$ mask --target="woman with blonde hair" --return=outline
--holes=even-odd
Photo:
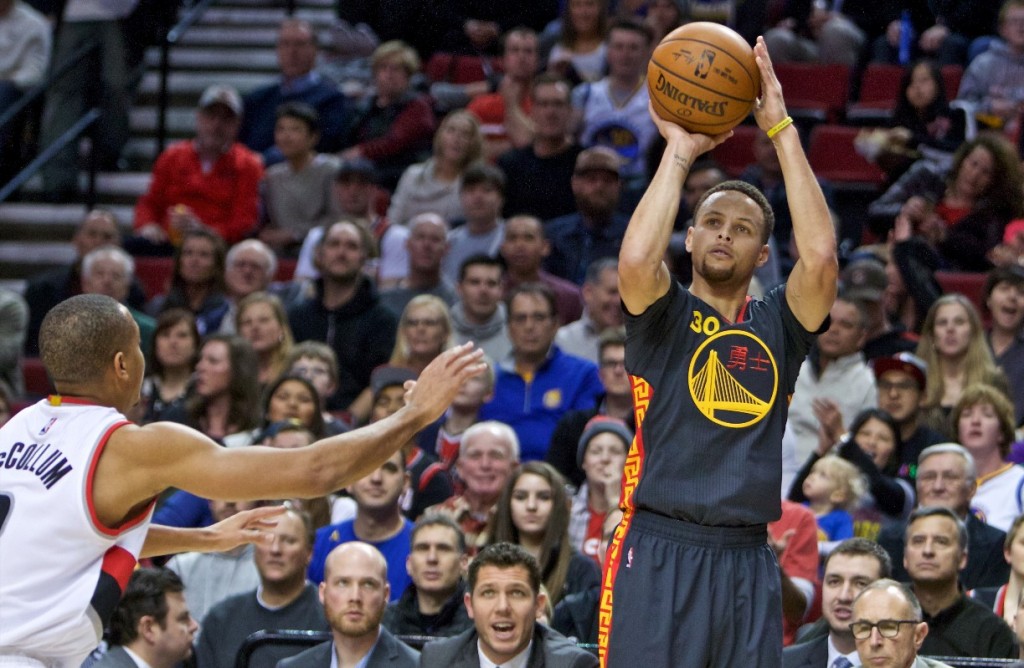
[[[260,386],[264,387],[279,376],[286,370],[285,363],[293,345],[293,338],[285,309],[279,298],[266,292],[255,292],[243,298],[238,304],[235,319],[235,327],[239,335],[249,341],[258,358],[258,379]]]
[[[600,586],[600,573],[596,562],[572,548],[568,531],[569,515],[569,499],[566,489],[566,481],[558,471],[545,462],[532,461],[526,463],[510,477],[496,506],[492,526],[491,543],[508,542],[520,545],[536,558],[553,607],[566,596]]]
[[[473,114],[461,109],[449,113],[442,121],[434,137],[432,156],[424,162],[411,165],[402,175],[394,192],[388,212],[388,219],[392,224],[405,225],[416,215],[422,213],[436,213],[447,220],[464,217],[460,194],[463,173],[468,166],[481,158],[483,147],[483,137],[479,122]]]
[[[960,293],[942,295],[930,308],[923,324],[916,354],[927,366],[924,406],[925,421],[931,427],[954,438],[956,433],[955,424],[949,421],[950,413],[959,400],[965,388],[976,383],[988,383],[1008,393],[1007,378],[996,365],[990,348],[987,343],[979,313],[971,301]]]

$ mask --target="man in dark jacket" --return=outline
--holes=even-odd
[[[546,605],[546,595],[540,591],[540,573],[535,559],[522,547],[508,543],[497,543],[481,549],[469,568],[468,581],[470,590],[465,596],[465,605],[475,627],[453,637],[428,643],[422,650],[420,667],[479,668],[481,652],[494,665],[520,665],[524,654],[529,653],[525,665],[549,668],[589,668],[598,665],[597,657],[577,647],[563,636],[536,621],[538,612]]]
[[[424,515],[412,529],[411,548],[407,561],[407,569],[412,580],[400,599],[390,604],[384,613],[383,626],[397,635],[453,636],[473,626],[463,601],[466,590],[462,575],[468,562],[464,535],[458,525],[448,517],[439,515]]]
[[[369,384],[371,371],[389,359],[395,341],[397,320],[380,302],[375,288],[362,271],[373,244],[368,232],[352,222],[337,222],[328,227],[317,249],[316,260],[322,276],[316,283],[316,295],[289,308],[289,322],[296,342],[311,340],[324,341],[335,350],[339,362],[338,389],[328,402],[328,409],[346,409]]]

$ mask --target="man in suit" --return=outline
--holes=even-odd
[[[192,641],[199,624],[191,616],[183,595],[184,585],[175,573],[166,569],[140,568],[132,574],[126,590],[113,615],[110,625],[111,648],[93,668],[136,668],[141,665],[157,668],[172,668],[192,655]]]
[[[862,538],[851,538],[839,543],[826,558],[822,583],[822,617],[827,625],[829,633],[789,647],[783,650],[783,668],[848,668],[861,663],[856,651],[855,641],[849,627],[852,616],[852,605],[855,598],[867,585],[876,580],[889,577],[891,572],[891,561],[889,555],[875,542]]]
[[[539,612],[546,607],[546,595],[540,591],[540,573],[535,559],[522,546],[506,543],[496,543],[483,548],[470,565],[468,573],[469,590],[464,599],[468,614],[474,620],[474,627],[454,637],[431,642],[424,646],[420,662],[420,667],[480,668],[482,664],[501,666],[543,666],[547,668],[590,668],[598,665],[597,657],[577,647],[565,637],[536,621]]]
[[[333,665],[372,668],[395,665],[399,668],[415,668],[419,654],[397,639],[381,625],[390,590],[387,574],[387,562],[377,549],[366,543],[352,541],[338,546],[328,555],[325,565],[325,578],[319,587],[319,597],[330,625],[333,640],[316,646],[279,663],[277,668],[329,668]]]
[[[923,619],[921,607],[912,591],[907,586],[890,579],[881,579],[867,585],[854,601],[853,618],[850,629],[855,639],[859,656],[864,659],[864,664],[877,668],[951,668],[946,664],[916,655],[929,631],[928,624]]]

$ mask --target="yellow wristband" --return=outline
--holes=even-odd
[[[771,128],[766,133],[769,139],[773,138],[780,132],[784,129],[789,126],[793,124],[793,118],[790,116],[788,116]]]

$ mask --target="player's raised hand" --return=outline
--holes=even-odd
[[[457,394],[464,381],[469,378],[483,373],[487,367],[482,361],[483,351],[475,348],[471,341],[446,351],[437,356],[420,374],[417,381],[407,381],[405,394],[406,408],[420,415],[427,423],[432,422],[443,414]]]
[[[758,126],[766,132],[787,117],[787,113],[781,85],[774,71],[763,37],[759,36],[754,47],[755,60],[759,68],[761,83],[761,95],[757,100],[754,106],[754,113]]]
[[[689,132],[676,123],[664,119],[654,110],[653,103],[649,101],[648,107],[650,115],[659,132],[670,146],[675,141],[683,141],[692,152],[693,158],[709,151],[733,135],[732,130],[714,136]]]
[[[275,535],[269,531],[277,525],[277,517],[286,510],[286,506],[282,505],[259,507],[239,512],[207,528],[215,542],[210,545],[210,551],[226,551],[247,543],[258,544],[270,544],[273,540]]]

